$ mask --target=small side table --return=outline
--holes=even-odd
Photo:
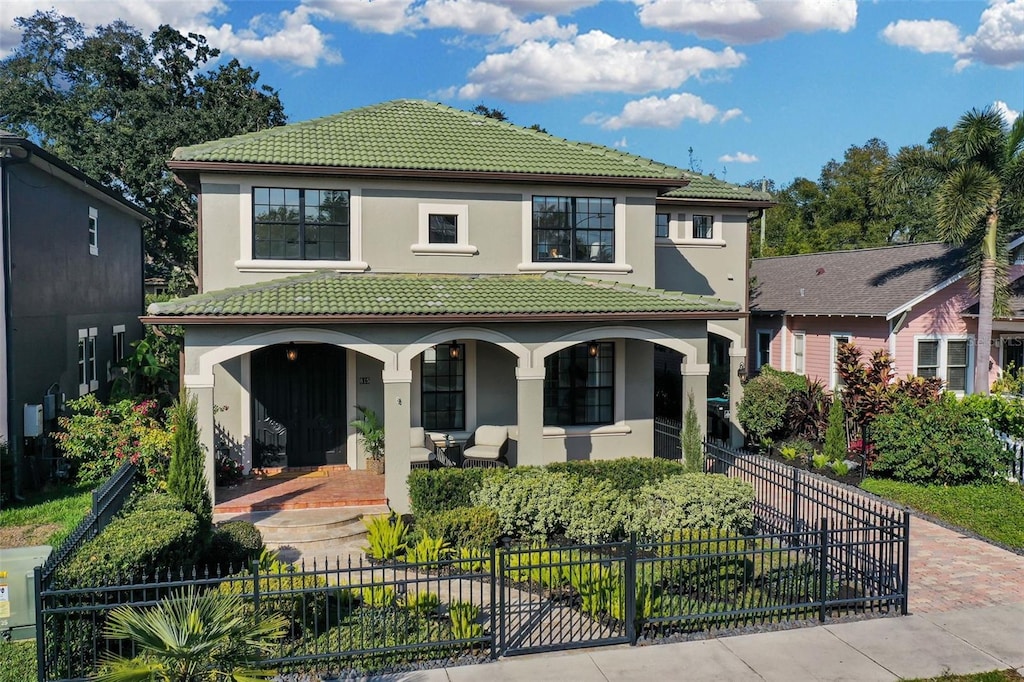
[[[436,456],[438,463],[445,467],[451,467],[456,468],[461,467],[462,461],[462,445],[454,442],[449,445],[436,446]]]

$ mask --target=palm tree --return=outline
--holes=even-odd
[[[1007,287],[1005,245],[1007,227],[1024,211],[1024,116],[1018,117],[1012,126],[1007,127],[1000,113],[990,108],[973,109],[962,116],[953,130],[936,145],[928,149],[921,147],[905,150],[890,161],[883,174],[890,200],[899,200],[929,177],[935,181],[934,212],[939,233],[944,241],[967,247],[972,259],[973,284],[979,294],[979,312],[974,371],[974,391],[987,394],[989,390],[988,374],[994,312],[1004,300]]]
[[[287,624],[283,616],[251,613],[239,595],[211,592],[199,593],[191,588],[180,596],[163,600],[150,610],[121,605],[110,614],[105,634],[112,639],[130,639],[139,653],[133,658],[112,656],[105,660],[100,670],[92,678],[99,682],[204,682],[216,680],[239,682],[254,682],[272,677],[275,673],[257,668],[260,657],[273,651],[276,641],[283,638]]]

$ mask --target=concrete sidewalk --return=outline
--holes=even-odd
[[[374,677],[370,679],[391,682],[458,682],[485,679],[489,682],[528,680],[532,682],[608,682],[616,680],[685,680],[689,681],[774,680],[797,682],[805,680],[875,681],[936,677],[946,673],[961,674],[1013,668],[1024,674],[1024,600],[1013,604],[871,620],[681,643],[641,647],[616,647],[509,658],[485,664]]]

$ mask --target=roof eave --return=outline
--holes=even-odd
[[[891,320],[903,313],[910,310],[916,305],[926,300],[952,284],[958,281],[965,276],[966,271],[962,271],[950,277],[889,312],[885,315],[887,320]]]
[[[659,203],[664,202],[676,204],[719,206],[740,206],[746,208],[769,208],[775,206],[778,202],[760,199],[735,199],[695,198],[673,197],[661,195],[656,199]]]
[[[719,311],[689,311],[640,313],[628,312],[577,313],[573,312],[507,314],[501,313],[459,314],[411,314],[373,315],[369,314],[351,315],[269,315],[148,315],[138,318],[145,324],[209,325],[216,324],[248,324],[257,325],[282,324],[367,323],[449,323],[489,321],[496,322],[542,321],[549,322],[572,322],[590,318],[643,321],[703,319],[734,319],[747,317],[746,313],[739,311]]]

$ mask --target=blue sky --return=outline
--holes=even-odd
[[[469,109],[480,103],[505,111],[513,123],[543,125],[551,134],[608,145],[688,168],[691,148],[697,167],[736,183],[767,176],[783,186],[799,175],[816,179],[823,164],[876,136],[892,149],[925,141],[932,128],[951,125],[970,107],[998,106],[1010,120],[1024,109],[1024,0],[863,2],[852,0],[460,0],[76,0],[5,0],[0,8],[0,53],[18,44],[12,18],[53,7],[92,26],[121,18],[147,32],[163,22],[207,35],[211,44],[261,71],[264,81],[279,90],[290,121],[299,121],[393,98],[423,98]]]

